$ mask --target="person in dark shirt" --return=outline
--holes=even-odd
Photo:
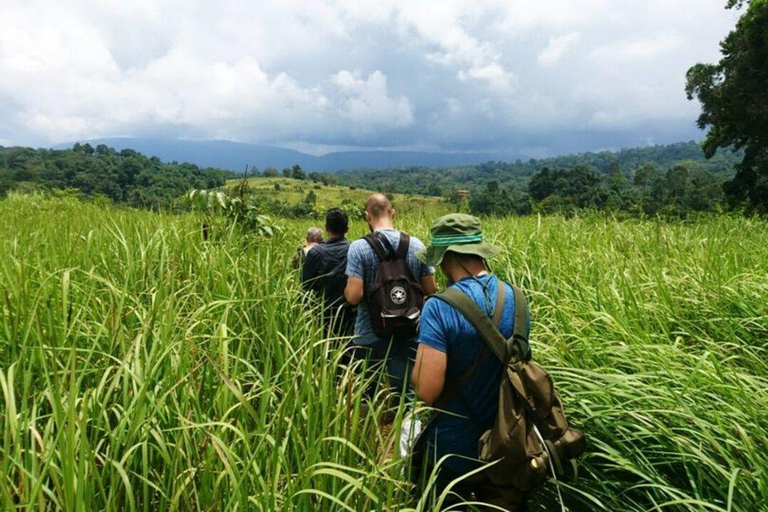
[[[354,326],[355,310],[344,300],[344,291],[347,280],[345,273],[350,242],[345,237],[348,230],[348,215],[342,210],[335,208],[327,211],[325,228],[327,233],[327,238],[311,248],[307,254],[302,267],[302,284],[304,289],[315,293],[323,302],[323,321],[330,333],[337,336],[352,336]]]

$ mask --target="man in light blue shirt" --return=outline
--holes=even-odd
[[[361,239],[352,243],[348,253],[346,274],[348,279],[344,294],[348,303],[358,306],[353,343],[366,349],[366,356],[370,363],[384,361],[391,385],[396,393],[400,393],[407,385],[411,362],[416,350],[415,339],[406,340],[377,338],[374,333],[370,315],[369,302],[379,261],[373,250],[365,240]],[[400,241],[400,232],[392,228],[396,212],[384,194],[374,194],[368,198],[366,205],[366,218],[372,233],[378,237],[385,237],[396,252]],[[423,263],[416,257],[416,253],[424,248],[424,244],[415,237],[411,237],[406,262],[415,277],[419,280],[425,295],[431,294],[436,291],[434,268]]]

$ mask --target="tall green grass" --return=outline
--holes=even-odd
[[[66,200],[13,196],[0,204],[0,508],[30,510],[397,510],[429,507],[429,501],[417,502],[403,476],[404,463],[391,457],[392,429],[382,426],[388,402],[382,397],[362,408],[367,382],[341,363],[344,340],[327,339],[299,288],[289,257],[308,224],[288,221],[286,233],[271,239],[254,239],[220,224],[209,242],[202,241],[199,219],[193,215],[174,216],[108,208]],[[574,424],[588,435],[592,447],[582,466],[582,480],[565,488],[566,503],[574,510],[759,510],[768,500],[768,243],[768,224],[743,218],[711,217],[694,223],[620,222],[600,217],[566,220],[554,217],[486,221],[488,236],[506,248],[494,270],[524,288],[532,302],[534,357],[552,371]],[[403,228],[424,239],[431,219],[414,214],[400,218]],[[352,233],[362,235],[365,226],[356,223]]]

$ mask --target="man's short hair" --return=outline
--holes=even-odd
[[[349,220],[346,212],[338,208],[332,208],[326,214],[326,229],[330,232],[336,234],[346,234],[348,230]]]
[[[306,240],[311,243],[317,243],[322,242],[323,238],[323,232],[320,228],[316,227],[310,227],[307,233]]]
[[[486,260],[482,257],[478,255],[474,254],[467,254],[455,252],[450,250],[445,252],[444,258],[449,257],[455,258],[460,265],[465,265],[472,261],[480,262],[487,266]]]
[[[383,194],[377,193],[379,194],[374,194],[369,197],[366,204],[366,210],[372,219],[376,219],[380,218],[385,214],[389,213],[392,209],[392,205],[389,199]]]

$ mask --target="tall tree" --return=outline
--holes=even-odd
[[[744,149],[744,157],[733,180],[726,184],[725,191],[732,205],[747,203],[753,211],[768,215],[768,107],[768,4],[768,0],[728,0],[727,9],[746,7],[734,30],[721,43],[722,59],[716,64],[697,64],[687,71],[686,93],[689,99],[698,98],[702,106],[702,113],[697,120],[701,129],[709,128],[703,147],[706,157],[711,158],[719,148]]]

